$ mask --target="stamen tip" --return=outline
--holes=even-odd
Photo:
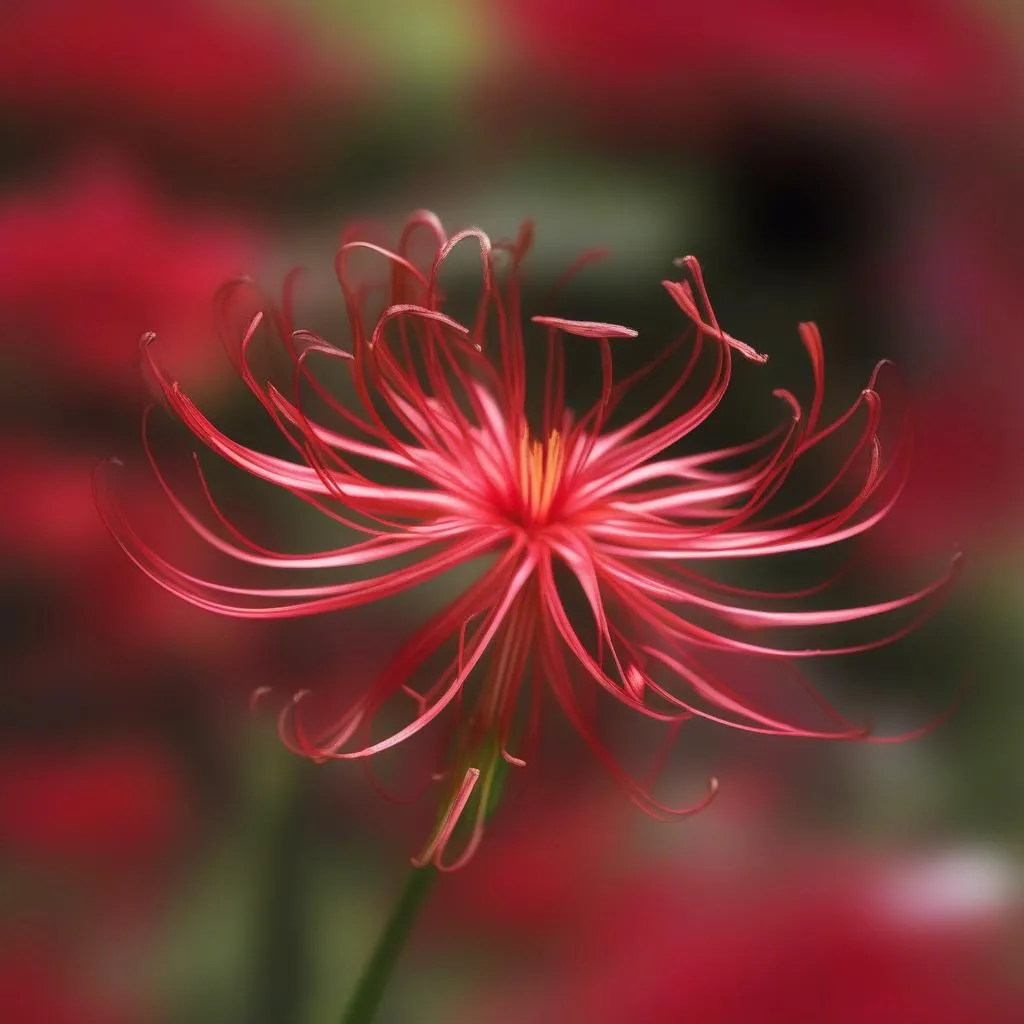
[[[802,410],[797,400],[793,394],[786,389],[775,389],[772,393],[774,397],[779,398],[788,404],[792,411],[794,420],[798,422],[802,419]]]
[[[249,700],[249,709],[250,713],[255,712],[256,708],[264,698],[272,692],[271,686],[261,686],[254,689],[251,694]]]

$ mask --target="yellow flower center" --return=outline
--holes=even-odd
[[[534,440],[525,429],[520,437],[518,453],[519,487],[523,523],[530,525],[537,525],[547,520],[560,485],[565,459],[565,449],[558,431],[552,431],[546,441]]]

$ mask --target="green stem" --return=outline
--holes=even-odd
[[[309,987],[308,904],[305,891],[295,885],[305,874],[305,856],[310,820],[310,776],[314,766],[285,751],[275,735],[259,731],[254,738],[250,764],[251,822],[245,850],[253,857],[251,952],[253,960],[253,982],[249,991],[250,1001],[244,1019],[252,1024],[277,1024],[305,1019]]]
[[[342,1018],[342,1024],[369,1024],[375,1015],[419,911],[429,892],[437,872],[433,866],[411,869],[389,919],[373,953],[359,980]]]

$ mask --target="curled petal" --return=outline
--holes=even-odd
[[[572,320],[548,316],[534,316],[531,320],[535,323],[564,331],[565,333],[587,338],[615,338],[626,339],[638,337],[638,331],[624,326],[600,322]]]
[[[451,862],[445,862],[444,857],[454,832],[480,778],[480,770],[474,767],[468,769],[455,795],[446,810],[435,832],[424,849],[411,861],[415,867],[422,868],[431,863],[441,871],[454,871],[469,861],[481,841],[483,833],[483,813],[478,811],[469,839],[460,855]]]

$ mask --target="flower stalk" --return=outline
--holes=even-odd
[[[369,961],[361,974],[355,990],[341,1018],[342,1024],[366,1024],[373,1020],[383,998],[398,961],[438,872],[433,866],[427,865],[410,869],[393,909]]]

